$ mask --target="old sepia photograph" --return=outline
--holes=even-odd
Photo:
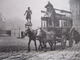
[[[80,0],[0,0],[0,60],[80,60]]]

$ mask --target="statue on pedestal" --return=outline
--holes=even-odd
[[[29,9],[25,11],[24,15],[26,15],[27,24],[26,22],[25,26],[29,26],[27,27],[32,26],[31,20],[31,16],[32,12],[30,8],[30,7],[27,8]]]

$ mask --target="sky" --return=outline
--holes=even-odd
[[[26,9],[27,9],[28,6],[30,6],[32,11],[32,20],[33,28],[36,28],[40,26],[41,22],[41,14],[42,16],[41,10],[45,10],[44,6],[49,2],[47,1],[50,1],[53,5],[54,7],[60,9],[69,10],[69,0],[4,0],[0,0],[0,11],[4,17],[5,17],[6,21],[13,20],[14,20],[14,21],[18,19],[23,20],[21,21],[26,22],[24,14]],[[17,19],[15,19],[16,17]],[[24,24],[23,22],[22,24]],[[18,21],[19,21],[20,20],[18,20]]]

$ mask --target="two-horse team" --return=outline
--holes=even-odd
[[[76,29],[72,27],[72,26],[71,24],[71,28],[63,28],[65,27],[62,28],[58,27],[60,28],[56,28],[56,24],[60,21],[58,20],[67,20],[70,18],[65,19],[67,18],[65,18],[66,16],[59,14],[58,14],[55,12],[56,8],[55,10],[53,6],[49,1],[48,4],[44,7],[48,10],[45,12],[46,11],[41,11],[43,12],[47,15],[44,15],[43,19],[42,17],[42,20],[47,22],[47,26],[46,28],[47,28],[50,30],[45,29],[41,27],[39,30],[40,30],[39,33],[40,34],[36,34],[39,32],[37,30],[33,30],[28,27],[31,26],[32,26],[31,21],[31,15],[32,13],[29,7],[27,11],[26,9],[27,17],[26,15],[27,22],[30,22],[30,25],[29,23],[27,24],[28,28],[25,33],[25,37],[27,35],[29,38],[28,47],[28,51],[30,51],[30,44],[32,40],[34,41],[35,45],[35,50],[37,50],[37,46],[36,41],[37,39],[40,43],[39,48],[39,50],[42,49],[40,50],[45,49],[45,51],[47,46],[46,43],[49,43],[51,51],[52,50],[56,48],[56,43],[60,42],[63,49],[64,47],[65,49],[66,43],[66,41],[69,41],[69,46],[72,46],[73,45],[73,41],[74,39],[75,43],[78,43],[79,42],[79,38],[80,34],[75,30]],[[50,27],[48,25],[51,25],[52,26],[51,31],[48,27]],[[64,10],[60,10],[58,11],[63,11],[66,12]],[[49,17],[49,21],[48,19]],[[58,16],[60,17],[57,17]]]
[[[35,30],[33,30],[28,28],[25,33],[25,37],[27,35],[29,38],[28,47],[28,51],[30,51],[30,44],[32,40],[34,41],[35,49],[36,51],[41,50],[42,50],[46,51],[47,49],[46,50],[47,44],[48,42],[50,46],[50,50],[55,50],[56,48],[56,43],[60,42],[62,47],[63,50],[66,46],[66,42],[68,39],[70,48],[73,44],[73,42],[74,40],[76,44],[77,43],[79,42],[79,38],[80,34],[73,28],[68,31],[59,33],[57,33],[58,31],[54,29],[55,30],[48,31],[44,29],[40,28],[38,29],[41,31]],[[37,49],[37,44],[36,40],[40,41],[38,42],[40,43],[38,48]],[[62,29],[61,31],[63,31]]]

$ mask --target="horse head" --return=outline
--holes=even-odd
[[[25,36],[28,36],[29,35],[31,31],[29,27],[25,32]]]

